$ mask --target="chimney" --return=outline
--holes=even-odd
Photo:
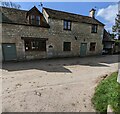
[[[96,10],[92,8],[90,11],[90,12],[89,16],[93,18],[95,18],[95,12]]]

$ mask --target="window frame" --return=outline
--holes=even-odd
[[[71,31],[71,27],[72,23],[70,20],[63,20],[63,30],[67,30]]]
[[[40,15],[36,15],[32,14],[29,16],[29,24],[34,25],[40,26],[41,22],[40,23],[41,18]],[[39,19],[36,18],[39,17]],[[32,18],[33,17],[35,18]]]
[[[37,16],[36,15],[36,24],[39,25],[40,25],[40,21],[40,16]],[[38,19],[37,17],[38,17],[39,17]]]
[[[63,42],[63,51],[66,52],[70,52],[71,50],[71,42]],[[69,48],[68,46],[69,43]],[[67,45],[66,46],[66,44],[67,44]],[[66,49],[66,47],[67,47],[67,48]]]
[[[46,40],[33,40],[35,39],[30,40],[26,39],[28,40],[24,40],[25,51],[38,51],[45,52],[46,50]],[[31,45],[35,44],[34,45],[34,46]],[[29,47],[28,48],[28,49],[25,48]],[[26,44],[26,42],[27,42],[27,43]],[[40,45],[41,44],[43,45]],[[26,45],[27,45],[27,46],[26,47]],[[43,47],[42,48],[42,46],[43,46]],[[33,47],[34,47],[34,48],[33,49]]]
[[[96,51],[96,42],[91,42],[90,45],[89,51],[93,51],[92,52]]]
[[[91,33],[97,33],[98,29],[98,25],[96,24],[92,24],[91,27]]]

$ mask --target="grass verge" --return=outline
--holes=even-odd
[[[119,112],[120,114],[120,84],[117,83],[117,77],[118,73],[116,72],[114,73],[112,73],[111,76],[107,77],[106,79],[101,81],[98,85],[95,90],[95,93],[92,99],[92,102],[96,110],[96,111],[103,112],[107,112],[107,106],[110,105],[111,105],[114,111],[115,112]]]

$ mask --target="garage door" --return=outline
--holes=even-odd
[[[17,56],[16,55],[16,48],[15,44],[11,43],[7,44],[2,44],[3,56],[4,61],[16,60]]]

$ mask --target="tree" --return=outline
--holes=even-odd
[[[22,7],[20,5],[12,2],[1,2],[1,4],[2,6],[11,8],[20,9]]]
[[[119,39],[115,41],[115,52],[120,53],[120,0],[118,3],[118,13],[116,18],[115,19],[115,24],[112,29],[113,29],[113,31],[117,37]]]
[[[114,33],[110,33],[111,38],[114,39],[116,35]]]
[[[112,29],[116,36],[117,35],[119,39],[120,37],[120,14],[118,14],[115,20],[115,24]]]
[[[120,39],[120,2],[118,2],[118,13],[115,19],[115,24],[112,28],[112,29],[116,36],[118,36],[119,41]]]

